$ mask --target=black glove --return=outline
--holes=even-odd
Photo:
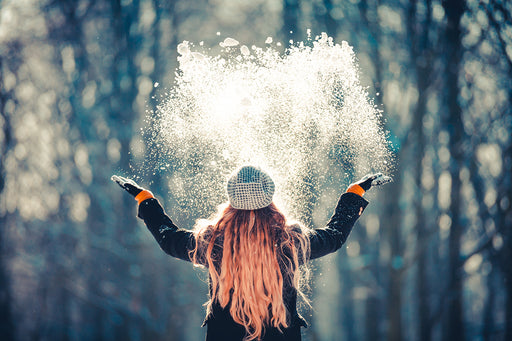
[[[136,183],[136,182],[130,179],[115,175],[114,174],[111,178],[112,181],[116,182],[116,183],[130,194],[135,197],[141,192],[145,189],[141,187]]]
[[[365,191],[369,190],[372,186],[379,186],[387,183],[392,182],[392,178],[388,176],[386,176],[381,173],[377,173],[375,174],[369,174],[365,176],[360,180],[359,181],[355,183],[353,183],[358,185]]]

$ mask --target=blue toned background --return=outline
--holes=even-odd
[[[359,63],[362,83],[382,112],[396,158],[393,183],[368,195],[371,202],[342,251],[314,263],[310,294],[314,308],[301,308],[311,326],[303,331],[303,340],[512,340],[512,113],[512,5],[510,1],[285,0],[111,0],[8,0],[0,2],[0,333],[2,340],[200,340],[205,335],[201,325],[207,293],[206,274],[164,254],[136,217],[135,201],[108,180],[113,173],[134,176],[158,195],[180,225],[190,228],[197,217],[174,202],[169,180],[173,173],[147,162],[152,147],[140,132],[152,123],[145,120],[173,83],[177,62],[177,44],[185,40],[214,47],[226,37],[232,37],[245,44],[263,46],[268,36],[286,45],[307,39],[307,27],[315,35],[325,32],[339,43],[344,40],[353,46]],[[322,212],[333,210],[335,201],[312,205],[313,223],[326,222]]]

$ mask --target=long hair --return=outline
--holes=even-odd
[[[283,284],[290,283],[302,297],[301,285],[304,275],[299,266],[305,262],[309,256],[309,241],[306,230],[296,224],[288,225],[284,216],[273,203],[259,210],[240,210],[228,205],[219,212],[219,216],[211,221],[205,221],[196,226],[195,233],[196,247],[190,253],[193,263],[207,266],[211,281],[211,296],[207,304],[207,313],[210,313],[213,302],[217,301],[223,309],[230,304],[229,311],[234,321],[244,326],[246,333],[245,340],[253,340],[262,338],[266,325],[281,329],[289,326],[291,321],[283,300]]]

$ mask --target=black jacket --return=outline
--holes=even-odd
[[[368,203],[365,199],[354,193],[344,193],[339,200],[333,216],[324,228],[314,229],[310,235],[311,255],[310,259],[315,259],[336,251],[344,244],[354,224]],[[142,202],[139,206],[138,216],[143,220],[163,251],[172,256],[190,262],[189,253],[195,246],[195,240],[191,231],[177,227],[165,213],[162,207],[156,199],[149,199]],[[207,325],[207,332],[206,341],[241,341],[245,335],[244,327],[234,322],[229,313],[229,306],[225,309],[214,303],[210,314],[206,318],[203,325]],[[263,341],[294,341],[301,340],[300,327],[307,325],[296,310],[297,292],[292,286],[284,284],[283,295],[285,305],[292,317],[290,326],[281,333],[275,328],[267,328]]]

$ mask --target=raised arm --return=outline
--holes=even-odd
[[[188,230],[177,227],[167,215],[158,201],[150,191],[144,189],[138,185],[132,180],[118,176],[113,176],[112,180],[118,184],[135,198],[139,204],[138,217],[142,219],[153,236],[156,240],[163,251],[172,256],[186,261],[190,261],[189,255],[189,251],[195,247],[195,240],[192,232]]]
[[[314,229],[310,235],[311,254],[309,259],[315,259],[336,251],[345,243],[355,223],[369,203],[362,197],[365,192],[373,186],[385,184],[391,181],[390,177],[384,176],[380,173],[368,175],[359,181],[349,186],[346,193],[342,194],[339,200],[333,215],[325,227]]]

